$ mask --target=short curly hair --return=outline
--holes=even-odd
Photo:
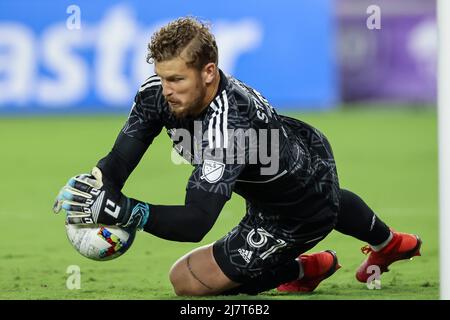
[[[163,27],[158,31],[154,33],[148,46],[147,62],[150,63],[166,61],[179,56],[184,53],[182,57],[186,59],[186,63],[189,67],[193,67],[200,70],[208,63],[212,62],[218,65],[218,50],[214,36],[209,29],[209,25],[193,17],[184,17],[173,21]]]

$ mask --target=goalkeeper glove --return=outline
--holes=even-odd
[[[58,214],[63,208],[67,214],[67,222],[70,224],[94,224],[117,225],[125,228],[142,230],[148,219],[149,215],[149,204],[125,196],[110,183],[105,179],[103,179],[100,169],[95,166],[90,174],[82,174],[71,178],[65,186],[60,191],[53,207],[53,211]]]

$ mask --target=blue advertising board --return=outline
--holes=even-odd
[[[0,113],[47,113],[104,111],[109,112],[128,110],[141,81],[153,73],[153,66],[146,63],[147,45],[153,32],[171,20],[181,16],[191,15],[210,22],[219,47],[219,66],[226,72],[249,84],[262,93],[278,108],[331,108],[337,100],[336,68],[334,49],[334,25],[331,0],[294,0],[276,1],[234,0],[213,2],[204,0],[192,1],[175,0],[155,1],[123,1],[101,0],[54,1],[50,0],[29,1],[21,0],[1,0],[0,5]]]

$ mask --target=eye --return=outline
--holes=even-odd
[[[166,78],[166,81],[170,83],[176,83],[181,81],[185,79],[184,77],[170,77]]]

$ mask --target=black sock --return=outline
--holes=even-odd
[[[385,241],[389,236],[390,230],[386,224],[375,215],[375,214],[362,199],[355,194],[347,190],[341,189],[340,192],[340,208],[338,216],[338,220],[335,229],[340,232],[351,236],[368,243],[371,245],[378,245]]]
[[[297,260],[292,260],[287,263],[271,270],[267,271],[243,284],[240,286],[226,291],[220,294],[223,295],[231,295],[244,294],[255,295],[262,292],[275,288],[279,285],[288,282],[292,281],[298,278],[300,270],[299,264]]]

